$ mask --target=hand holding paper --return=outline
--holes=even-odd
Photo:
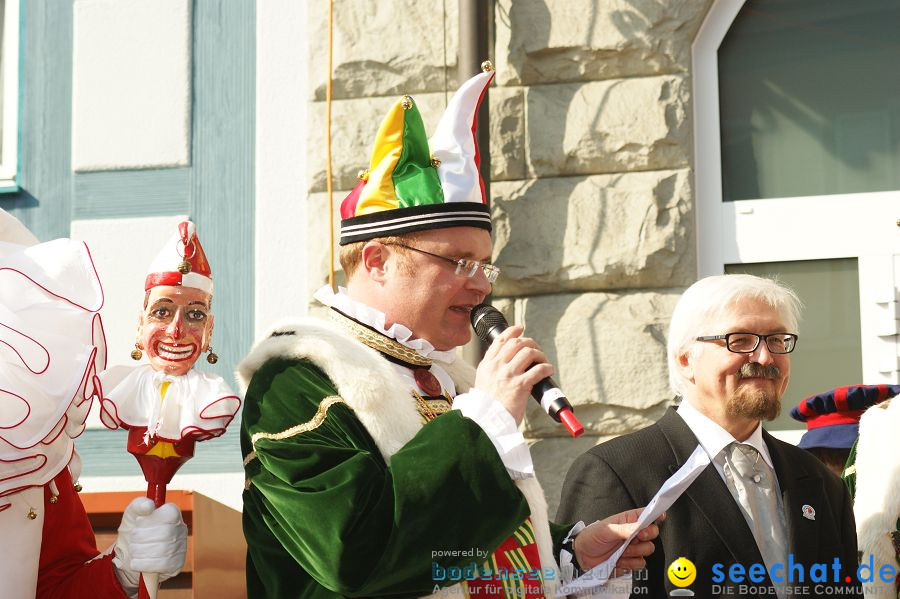
[[[587,527],[575,538],[574,547],[578,561],[582,568],[589,569],[610,559],[614,552],[619,554],[614,566],[620,570],[636,570],[645,567],[644,558],[652,553],[654,549],[653,541],[659,534],[657,523],[665,520],[665,513],[661,514],[654,522],[642,524],[641,515],[645,508],[636,508],[609,517],[601,521],[595,522]],[[617,549],[624,549],[618,553]],[[617,572],[614,576],[621,575]]]
[[[710,458],[699,444],[696,449],[678,471],[665,481],[655,496],[642,511],[640,508],[610,517],[583,530],[575,540],[576,556],[583,568],[590,568],[582,576],[568,584],[560,587],[558,596],[596,588],[605,584],[615,568],[626,569],[636,559],[643,563],[643,555],[649,555],[652,551],[639,555],[642,543],[656,537],[658,530],[646,529],[655,521],[672,505],[710,463]],[[579,537],[597,524],[604,525],[607,530],[600,538],[609,544],[597,543],[592,552],[585,552],[584,556],[585,562],[581,562],[584,544],[579,547]],[[617,546],[616,534],[627,535],[624,541]],[[625,519],[616,524],[609,523],[617,517]],[[647,539],[642,539],[639,534],[653,534]],[[632,540],[638,538],[638,544],[632,547]],[[631,523],[630,518],[637,518],[636,522]],[[600,551],[605,545],[607,553]],[[607,596],[594,594],[595,597]]]

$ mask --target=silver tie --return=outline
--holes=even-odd
[[[724,473],[727,485],[738,504],[752,532],[757,545],[769,572],[775,563],[786,564],[787,554],[787,544],[783,506],[773,472],[754,447],[748,444],[733,442],[724,449],[725,459]],[[776,586],[778,597],[784,597],[783,590]]]

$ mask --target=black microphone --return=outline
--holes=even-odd
[[[551,418],[563,424],[570,434],[575,438],[585,431],[574,414],[573,408],[555,381],[549,377],[545,377],[533,386],[531,393],[532,397],[538,401]],[[491,305],[482,303],[472,309],[470,316],[471,323],[476,334],[482,341],[489,342],[494,340],[509,326],[503,314]]]

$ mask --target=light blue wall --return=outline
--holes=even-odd
[[[72,212],[71,130],[72,64],[72,2],[68,0],[49,0],[45,2],[20,2],[20,94],[19,169],[18,181],[20,192],[0,195],[0,206],[19,218],[35,235],[44,240],[68,236]]]
[[[195,0],[193,11],[193,94],[191,166],[184,168],[77,173],[71,171],[72,91],[72,0],[49,0],[42,2],[22,2],[21,14],[20,137],[18,193],[0,195],[0,206],[14,214],[42,240],[69,236],[71,220],[120,218],[189,214],[198,226],[206,252],[214,269],[216,333],[214,347],[221,360],[214,367],[202,362],[197,365],[233,381],[234,367],[252,343],[254,310],[254,243],[255,34],[256,2],[221,0]],[[90,430],[76,442],[84,463],[83,474],[90,476],[140,474],[136,461],[124,452],[125,438],[121,431]],[[241,471],[237,419],[222,438],[203,443],[184,472]]]

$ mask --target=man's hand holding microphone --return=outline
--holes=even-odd
[[[565,396],[551,377],[555,372],[546,355],[534,339],[524,336],[524,327],[520,325],[510,326],[500,312],[488,304],[481,304],[472,309],[471,322],[478,337],[491,343],[476,370],[475,386],[503,405],[519,425],[523,420],[529,396],[534,397],[554,420],[562,423],[573,436],[579,436],[583,430]],[[576,560],[581,569],[586,570],[604,561],[635,531],[642,507],[614,515],[585,527],[574,539],[573,548]],[[653,541],[659,534],[658,523],[666,519],[664,514],[637,534],[616,563],[618,573],[640,569],[645,566],[645,558],[654,551]]]

